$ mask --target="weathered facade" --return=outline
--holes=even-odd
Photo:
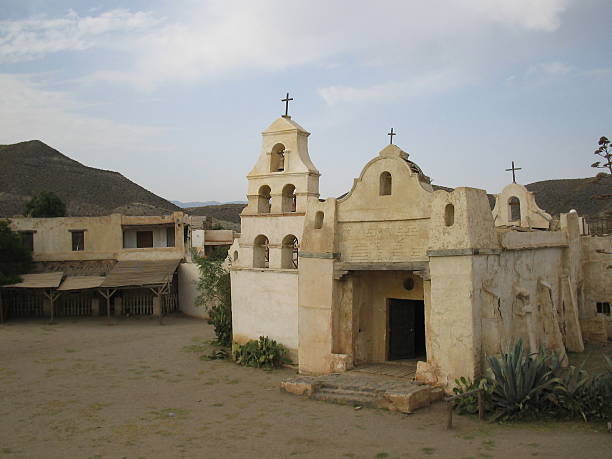
[[[318,199],[319,174],[308,156],[307,132],[288,117],[280,117],[264,133],[260,157],[248,177],[248,206],[242,214],[242,235],[231,248],[234,340],[240,343],[266,334],[287,346],[304,374],[322,374],[346,370],[364,363],[418,358],[417,379],[449,387],[457,376],[475,377],[483,372],[487,355],[496,354],[520,336],[534,352],[543,345],[565,359],[567,351],[582,352],[584,338],[607,340],[609,317],[596,313],[600,303],[610,303],[612,237],[586,237],[584,224],[574,211],[562,215],[559,223],[537,206],[533,195],[520,185],[509,184],[498,197],[492,212],[485,190],[459,187],[451,192],[433,190],[429,180],[405,152],[393,144],[386,147],[364,167],[349,193],[340,198]]]

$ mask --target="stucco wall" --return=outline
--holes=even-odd
[[[583,280],[581,318],[586,319],[592,319],[597,315],[596,310],[596,302],[607,302],[612,304],[612,235],[600,237],[588,236],[581,237],[582,255]],[[608,340],[612,340],[612,316],[605,316]]]
[[[198,266],[194,263],[180,263],[178,270],[179,294],[179,309],[185,314],[190,316],[204,319],[208,319],[208,314],[203,306],[198,306],[196,303],[196,299],[199,294],[197,287],[197,282],[199,278],[199,271]]]
[[[261,336],[267,336],[286,346],[290,350],[292,359],[297,359],[298,339],[298,276],[296,270],[233,270],[231,272],[233,340],[241,344],[252,339],[257,339]]]

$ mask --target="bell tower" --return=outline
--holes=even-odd
[[[260,215],[267,214],[274,216],[305,213],[308,198],[319,198],[319,181],[320,173],[313,164],[308,153],[308,136],[311,134],[285,114],[276,120],[262,133],[262,148],[256,164],[247,176],[248,182],[248,205],[241,215]]]
[[[287,113],[274,121],[262,134],[262,146],[256,163],[247,176],[248,184],[248,204],[241,213],[241,236],[230,249],[231,260],[232,316],[234,341],[241,344],[250,339],[256,339],[260,336],[268,336],[287,346],[292,360],[297,361],[298,337],[298,303],[299,253],[303,235],[306,210],[313,201],[318,202],[320,174],[311,161],[308,151],[308,132],[296,123]]]

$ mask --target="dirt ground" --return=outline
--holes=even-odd
[[[213,348],[208,343],[213,337],[211,326],[199,320],[178,316],[167,318],[163,327],[155,320],[123,320],[111,326],[103,319],[64,320],[55,326],[39,321],[10,322],[0,327],[0,457],[57,458],[206,458],[347,457],[382,458],[401,457],[424,458],[522,458],[533,457],[612,458],[612,437],[602,426],[576,423],[553,423],[504,426],[479,423],[466,417],[455,416],[455,430],[445,431],[445,409],[442,403],[410,415],[379,410],[361,409],[312,401],[279,392],[279,381],[295,373],[291,370],[267,371],[240,367],[229,361],[210,361],[199,359]]]

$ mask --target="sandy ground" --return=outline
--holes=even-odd
[[[455,430],[445,431],[445,411],[442,403],[409,416],[381,410],[361,409],[312,401],[279,392],[279,381],[295,373],[289,369],[271,372],[240,367],[231,362],[201,360],[200,356],[211,351],[212,327],[201,321],[178,316],[167,318],[163,327],[155,320],[125,320],[110,326],[102,319],[83,319],[51,325],[41,322],[11,322],[0,327],[0,457],[57,458],[199,458],[352,457],[385,458],[397,457],[490,458],[564,457],[573,458],[612,458],[612,435],[604,431],[603,426],[570,423],[512,426],[481,424],[470,418],[455,416]]]

